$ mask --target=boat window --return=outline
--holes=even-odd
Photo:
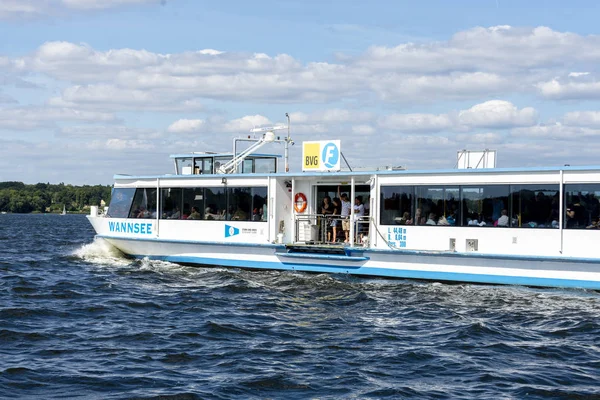
[[[383,225],[408,225],[413,224],[414,186],[381,186],[381,198],[380,223]]]
[[[252,214],[252,201],[251,188],[230,188],[229,198],[229,202],[228,215],[231,220],[244,221],[251,220]]]
[[[531,228],[558,228],[559,214],[559,185],[547,184],[541,184],[539,185],[511,185],[511,224],[516,227]]]
[[[276,159],[274,158],[254,158],[254,172],[257,173],[275,173],[276,171]]]
[[[456,225],[460,218],[460,209],[459,196],[460,192],[458,187],[430,186],[417,186],[415,189],[415,198],[416,206],[414,220],[414,225]]]
[[[267,187],[252,187],[252,207],[253,211],[252,218],[253,221],[268,221],[268,202],[267,204],[268,192]]]
[[[417,225],[442,225],[529,228],[557,228],[559,223],[559,184],[531,184],[529,185],[489,185],[465,186],[381,186],[381,213],[380,224],[387,225],[405,223],[404,213],[409,211],[411,223]],[[577,213],[578,223],[565,218],[570,227],[599,226],[600,212],[600,184],[595,185],[565,185],[565,204],[579,205]],[[414,200],[408,200],[414,192]]]
[[[161,219],[182,219],[183,213],[182,214],[183,200],[183,190],[180,188],[167,188],[165,189],[161,189]]]
[[[209,220],[218,220],[226,218],[227,204],[227,195],[225,187],[212,187],[205,189],[204,219]]]
[[[212,166],[212,157],[197,157],[199,158],[194,158],[194,174],[211,174],[213,173]]]
[[[509,185],[485,185],[481,186],[462,186],[462,200],[461,204],[462,218],[462,226],[484,226],[489,227],[498,226],[498,221],[500,221],[500,226],[513,226],[509,217],[511,215],[508,201],[509,193]],[[500,219],[504,214],[505,218]]]
[[[214,173],[218,173],[217,172],[221,166],[227,163],[232,160],[232,157],[215,157],[214,160]]]
[[[213,159],[211,158],[205,158],[204,160],[203,158],[202,169],[202,174],[212,174],[214,173],[213,168]]]
[[[137,188],[135,194],[133,201],[133,205],[129,214],[129,218],[156,218],[156,214],[157,210],[156,205],[156,198],[157,188]]]
[[[113,188],[111,195],[111,200],[107,214],[107,217],[114,218],[127,218],[130,210],[135,192],[135,188]]]
[[[252,159],[246,159],[242,161],[242,168],[241,172],[244,173],[253,173],[253,164],[254,164]]]
[[[177,158],[176,160],[177,170],[177,174],[180,175],[191,175],[192,173],[192,158]]]
[[[355,187],[354,199],[350,199],[351,193],[351,185],[332,186],[333,190],[334,190],[332,198],[338,197],[338,189],[341,195],[345,193],[348,195],[352,208],[354,205],[356,198],[360,198],[362,203],[364,207],[364,215],[366,216],[370,215],[370,185],[360,184],[356,184]],[[322,197],[318,198],[319,204],[322,204]]]
[[[183,215],[182,219],[204,219],[203,213],[204,211],[204,188],[183,188],[183,207],[182,211]]]
[[[160,213],[161,219],[187,219],[220,220],[261,221],[267,221],[267,209],[268,187],[232,187],[228,188],[219,186],[206,188],[161,188],[161,204]],[[134,204],[141,204],[144,200],[143,189],[137,189]],[[154,201],[147,200],[151,216],[156,217],[153,207]],[[132,208],[131,213],[132,217],[139,215],[140,211],[140,206]],[[156,195],[156,189],[146,189],[148,198]]]
[[[564,226],[568,229],[579,229],[583,228],[592,229],[600,229],[600,224],[598,223],[600,216],[600,184],[566,184],[564,187],[564,203],[565,209]]]

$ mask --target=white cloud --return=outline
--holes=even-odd
[[[148,129],[136,128],[124,126],[94,125],[79,125],[75,126],[69,126],[61,127],[56,130],[57,137],[72,139],[83,139],[87,141],[102,138],[110,138],[117,137],[121,139],[157,139],[162,137],[162,133],[159,131]]]
[[[596,129],[588,127],[576,126],[570,126],[558,122],[554,123],[542,124],[536,126],[516,128],[511,130],[511,136],[518,138],[530,138],[538,140],[553,140],[573,142],[577,148],[581,148],[582,144],[581,139],[585,137],[592,138],[596,138],[600,137],[600,129]]]
[[[477,104],[466,110],[441,114],[391,114],[380,118],[378,122],[379,127],[389,130],[396,131],[421,132],[460,131],[469,131],[480,128],[490,128],[505,129],[517,126],[527,126],[534,125],[537,121],[537,111],[531,107],[527,107],[520,110],[510,102],[502,100],[493,100]]]
[[[25,74],[34,72],[74,86],[63,88],[62,101],[53,98],[54,104],[69,104],[84,107],[102,106],[105,110],[128,108],[158,110],[163,104],[169,109],[191,100],[201,103],[208,100],[273,103],[318,103],[359,99],[378,102],[419,103],[438,102],[442,100],[478,100],[484,97],[501,97],[506,93],[536,93],[549,98],[588,98],[597,96],[600,91],[595,83],[580,81],[592,77],[594,72],[572,72],[579,70],[593,71],[600,58],[600,39],[594,35],[586,36],[554,31],[545,27],[526,29],[501,26],[488,28],[475,28],[457,33],[449,41],[418,44],[406,43],[394,47],[374,46],[355,57],[345,57],[338,62],[302,62],[287,54],[270,55],[262,53],[225,52],[210,48],[171,54],[156,53],[141,49],[120,48],[100,51],[88,45],[68,42],[46,42],[30,55],[2,62]],[[574,81],[562,82],[555,76],[562,76]],[[80,4],[101,4],[97,2],[76,2]]]
[[[513,104],[507,101],[497,100],[492,100],[474,106],[467,110],[461,111],[458,115],[460,124],[472,127],[499,128],[507,128],[515,126],[527,126],[534,125],[537,121],[538,116],[536,110],[530,107],[527,107],[520,110]]]
[[[539,83],[536,85],[542,96],[551,99],[563,100],[584,99],[600,99],[600,82],[593,81],[591,82],[561,82],[557,79],[552,79],[554,80]]]
[[[501,134],[493,132],[485,132],[487,133],[464,134],[460,134],[455,137],[457,141],[465,143],[466,147],[476,144],[490,145],[495,144],[499,144],[504,142],[504,136]]]
[[[495,74],[480,72],[473,73],[452,73],[445,75],[432,75],[410,76],[398,74],[387,74],[372,82],[372,89],[385,100],[394,101],[410,102],[415,99],[432,102],[441,98],[454,99],[470,98],[483,95],[488,95],[505,91],[514,84]]]
[[[110,150],[122,150],[127,149],[148,150],[156,148],[156,143],[146,140],[136,140],[120,139],[114,138],[112,139],[108,139],[106,142],[98,144],[100,149],[104,148]],[[93,142],[92,146],[95,144]]]
[[[166,0],[61,0],[62,4],[69,8],[80,9],[102,9],[126,5],[149,4],[162,4],[166,3]]]
[[[145,154],[168,155],[168,151],[229,149],[233,135],[246,134],[254,127],[286,122],[283,111],[289,111],[293,138],[298,141],[342,138],[344,153],[359,165],[406,164],[413,168],[431,166],[453,167],[457,149],[473,146],[498,148],[501,161],[509,154],[526,159],[528,148],[549,151],[554,148],[553,159],[570,150],[569,137],[590,138],[590,148],[599,135],[600,111],[571,111],[562,117],[553,115],[558,106],[548,107],[545,100],[569,99],[569,110],[579,110],[576,100],[600,98],[600,85],[595,81],[599,71],[600,37],[561,32],[542,27],[528,29],[500,26],[488,28],[475,28],[457,33],[449,40],[371,47],[362,53],[347,54],[332,61],[301,60],[292,55],[221,51],[208,41],[205,48],[169,54],[134,48],[99,49],[87,44],[61,41],[43,43],[32,53],[17,57],[0,56],[0,106],[0,127],[14,137],[30,130],[44,130],[58,141],[45,141],[45,147],[82,145],[93,154],[106,155],[106,149],[142,158]],[[55,2],[62,10],[90,10],[103,6],[127,5],[123,2]],[[2,2],[2,6],[30,6],[38,13],[46,2]],[[30,82],[38,84],[35,93],[19,90]],[[551,160],[550,155],[536,154],[536,164]],[[7,101],[30,105],[8,108]],[[0,156],[12,156],[10,150],[0,149]],[[538,111],[547,118],[539,122]],[[34,147],[41,152],[42,143]],[[137,126],[153,126],[148,130]]]
[[[373,46],[360,58],[361,65],[378,69],[427,74],[451,71],[470,71],[474,70],[501,71],[542,67],[561,64],[566,65],[572,62],[596,60],[600,57],[600,38],[594,35],[582,36],[572,33],[555,31],[547,27],[525,28],[516,28],[508,26],[486,28],[478,27],[456,33],[448,42],[433,42],[421,44],[405,43],[395,47]]]
[[[291,123],[296,124],[300,123],[301,124],[310,123],[314,124],[319,123],[349,123],[347,122],[357,123],[371,121],[374,117],[373,113],[365,111],[357,110],[351,109],[353,110],[334,108],[336,109],[328,109],[315,111],[309,114],[308,113],[296,112],[290,113],[290,117]]]
[[[55,126],[56,122],[63,121],[71,121],[100,122],[115,122],[119,121],[113,114],[107,113],[89,111],[85,111],[69,108],[51,108],[29,107],[15,107],[11,108],[0,109],[0,129],[17,130],[25,131]]]
[[[590,74],[589,72],[572,72],[567,75],[570,77],[576,78],[586,76]]]
[[[252,116],[245,116],[241,118],[235,119],[225,123],[222,125],[220,130],[223,132],[227,132],[242,133],[248,132],[255,127],[268,126],[272,125],[272,122],[268,118],[261,115],[254,115]]]
[[[167,130],[168,132],[177,133],[185,133],[196,132],[200,130],[204,124],[204,121],[200,119],[192,119],[194,120],[186,119],[181,119],[176,121],[169,126]]]
[[[167,0],[2,0],[0,3],[0,19],[11,19],[34,18],[46,17],[50,15],[59,15],[69,10],[92,10],[105,9],[123,6],[140,5],[148,4],[149,5],[165,4]]]
[[[430,132],[436,132],[452,128],[454,124],[448,114],[435,115],[431,114],[392,114],[382,118],[377,124],[382,128],[393,131]]]
[[[356,134],[357,135],[372,135],[376,132],[375,128],[369,125],[366,125],[362,124],[360,125],[356,125],[352,126],[352,133]]]
[[[575,126],[586,126],[591,127],[600,128],[600,111],[575,111],[575,112],[567,112],[563,118],[563,122],[568,125]]]

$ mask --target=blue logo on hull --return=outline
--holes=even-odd
[[[239,233],[239,229],[229,225],[225,225],[225,238],[240,234]]]

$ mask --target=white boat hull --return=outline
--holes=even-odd
[[[371,276],[496,284],[510,284],[549,287],[568,287],[600,290],[600,263],[593,260],[537,257],[483,255],[470,253],[414,251],[408,250],[377,250],[358,247],[345,249],[345,255],[323,253],[321,246],[319,252],[310,252],[311,247],[306,247],[299,253],[283,245],[246,243],[204,243],[169,240],[120,238],[98,235],[124,253],[135,258],[146,258],[186,264],[223,266],[256,269],[289,270],[312,272],[341,273],[362,276]],[[332,251],[338,247],[331,246]]]

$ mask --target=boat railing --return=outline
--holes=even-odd
[[[311,244],[327,244],[344,243],[344,235],[341,222],[343,218],[341,215],[323,214],[303,214],[295,216],[295,242]],[[364,216],[355,218],[354,225],[354,244],[359,245],[368,246],[369,230],[370,220],[368,216]],[[333,225],[334,221],[337,224],[334,229]]]
[[[361,245],[367,247],[369,244],[369,228],[370,220],[369,216],[362,216],[355,219],[354,236],[354,243],[357,245]]]

